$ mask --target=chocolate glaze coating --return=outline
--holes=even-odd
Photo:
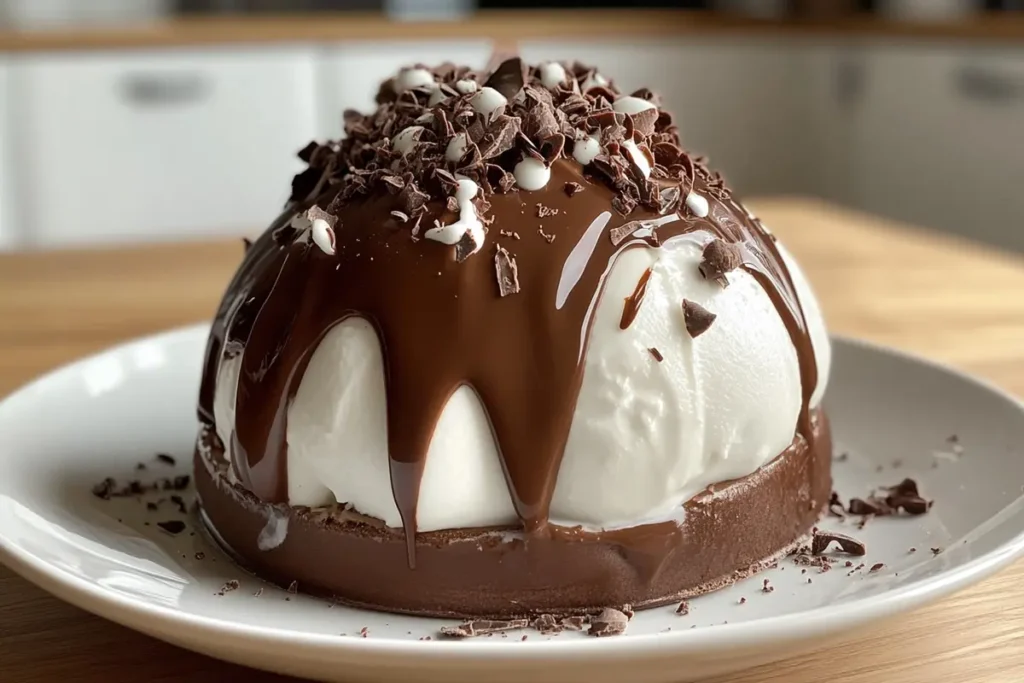
[[[799,435],[790,448],[750,476],[713,486],[686,503],[684,524],[667,523],[598,534],[563,528],[559,534],[527,534],[517,529],[491,530],[479,529],[422,533],[416,536],[417,567],[408,568],[404,533],[335,507],[330,509],[286,508],[279,512],[240,485],[228,482],[224,457],[210,431],[201,433],[195,459],[196,486],[207,523],[226,548],[255,573],[285,587],[296,580],[301,591],[325,596],[353,606],[429,616],[506,618],[552,612],[562,614],[585,612],[611,605],[657,606],[718,589],[761,569],[807,534],[827,504],[831,489],[831,439],[826,415],[816,410],[811,416],[813,448]],[[283,543],[270,550],[260,550],[257,541],[270,516],[284,513],[289,517]]]

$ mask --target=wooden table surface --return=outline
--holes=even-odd
[[[979,374],[1018,394],[1024,394],[1024,260],[812,201],[773,199],[752,202],[753,207],[797,255],[817,290],[831,329],[921,353]],[[0,256],[0,396],[46,369],[130,337],[208,318],[242,251],[238,241],[142,248],[134,250]],[[860,632],[848,644],[713,681],[717,683],[817,683],[824,680],[857,683],[1020,683],[1024,672],[1024,562],[977,586],[915,613],[891,619]],[[158,681],[220,682],[236,675],[249,683],[294,680],[242,669],[178,649],[107,622],[59,602],[0,567],[0,681],[22,683],[62,681],[151,683]]]

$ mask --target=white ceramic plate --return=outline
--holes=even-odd
[[[573,632],[545,638],[532,631],[459,642],[435,639],[442,622],[358,611],[283,592],[245,575],[196,531],[196,520],[165,502],[154,512],[135,499],[99,500],[90,493],[91,486],[109,475],[123,481],[187,473],[196,425],[194,406],[207,327],[194,327],[136,341],[58,370],[0,402],[0,559],[22,575],[70,603],[164,640],[220,658],[275,671],[325,680],[462,681],[683,681],[731,671],[798,654],[863,623],[917,606],[974,582],[1007,564],[1024,549],[1024,457],[1024,412],[1020,403],[995,389],[947,369],[878,348],[838,339],[827,405],[840,452],[850,455],[835,464],[836,489],[845,499],[911,475],[936,502],[931,512],[923,517],[875,519],[860,531],[852,521],[827,520],[824,524],[857,536],[869,546],[864,568],[851,574],[842,561],[826,574],[784,560],[778,568],[692,603],[689,616],[677,616],[671,606],[638,613],[624,636],[596,640]],[[174,537],[155,525],[170,519],[185,519],[190,529]],[[157,451],[178,457],[176,468],[154,461]],[[240,580],[239,589],[218,595],[230,580]],[[762,592],[765,577],[775,590]],[[956,433],[960,448],[946,441]]]

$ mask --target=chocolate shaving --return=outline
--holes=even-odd
[[[158,453],[155,457],[156,460],[161,463],[172,467],[176,465],[176,459],[172,456],[168,454],[164,453]]]
[[[676,615],[684,616],[688,615],[690,610],[688,601],[682,600],[675,610]]]
[[[866,552],[866,546],[861,542],[849,536],[835,532],[830,532],[816,531],[813,536],[811,551],[814,555],[820,555],[826,551],[830,544],[834,542],[838,544],[842,552],[856,556],[863,556]]]
[[[405,213],[398,210],[394,210],[390,212],[391,217],[392,216],[401,223],[405,223],[409,221],[409,216]]]
[[[519,57],[513,57],[502,62],[493,72],[484,84],[484,87],[490,87],[497,91],[510,101],[523,89],[525,82],[523,63]]]
[[[698,304],[690,300],[684,299],[682,305],[685,326],[687,331],[691,338],[696,338],[708,330],[717,317],[717,315],[710,312]]]
[[[441,627],[440,633],[446,637],[459,638],[468,638],[526,628],[529,624],[528,619],[496,620],[479,619],[465,622],[457,626],[449,626]]]
[[[870,567],[869,572],[876,572],[880,570],[885,567],[884,563],[876,563]]]
[[[589,630],[588,635],[596,637],[603,637],[619,635],[625,632],[629,620],[626,614],[616,609],[610,608],[604,608],[599,615],[592,617]]]
[[[567,196],[571,197],[584,189],[580,183],[574,182],[567,182],[564,186],[564,190]]]
[[[718,237],[707,243],[702,252],[702,259],[699,269],[705,279],[715,281],[724,287],[728,286],[728,280],[725,275],[740,266],[742,262],[739,247],[734,244],[726,242]]]
[[[521,290],[518,278],[518,269],[514,257],[507,250],[498,245],[495,257],[495,267],[500,296],[503,297],[517,293]]]
[[[543,635],[547,635],[559,633],[563,630],[562,625],[554,615],[550,614],[542,614],[531,623],[531,628],[538,631]]]
[[[649,352],[654,358],[658,363],[662,362],[664,358],[660,351],[654,347],[650,347],[648,350]]]
[[[627,239],[631,235],[638,230],[645,226],[642,221],[630,221],[609,230],[609,237],[613,245],[617,246]]]
[[[561,619],[560,622],[562,626],[565,630],[576,631],[582,631],[590,622],[590,618],[585,616],[569,616]]]

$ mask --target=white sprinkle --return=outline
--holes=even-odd
[[[425,238],[449,245],[456,245],[468,231],[471,235],[476,245],[473,254],[483,246],[484,238],[484,228],[477,215],[472,200],[478,193],[479,187],[474,181],[464,178],[459,178],[455,196],[459,207],[459,219],[453,223],[429,229],[424,235]]]
[[[313,242],[326,254],[331,255],[335,255],[335,235],[333,230],[325,220],[321,219],[315,219],[312,223],[311,229]]]
[[[646,110],[655,108],[654,104],[641,98],[630,96],[625,96],[617,99],[613,104],[614,111],[629,114],[635,114]]]
[[[580,130],[573,145],[573,158],[579,163],[584,166],[589,165],[600,152],[600,145],[597,136],[593,135],[587,135]]]
[[[550,178],[550,169],[546,167],[542,161],[530,157],[526,157],[515,166],[513,173],[517,184],[521,189],[529,191],[538,190],[546,186]]]
[[[422,88],[432,90],[438,89],[438,87],[431,72],[425,69],[415,68],[403,68],[399,72],[394,82],[395,91],[402,92],[416,88]]]
[[[464,133],[457,133],[446,146],[445,157],[449,162],[456,162],[460,160],[465,153],[468,143],[468,136]]]
[[[404,156],[411,152],[415,146],[419,132],[425,129],[421,126],[414,125],[406,128],[399,132],[392,140],[392,146],[393,150]]]
[[[601,86],[605,86],[609,84],[608,80],[604,78],[601,74],[595,71],[587,77],[581,86],[581,89],[584,93],[591,88]]]
[[[548,62],[540,65],[540,76],[542,84],[549,89],[553,89],[566,81],[567,75],[563,66],[556,62]]]
[[[709,204],[706,198],[695,192],[690,192],[685,199],[685,204],[697,218],[704,218],[708,216],[709,212]]]
[[[621,144],[629,153],[632,159],[641,170],[645,178],[649,178],[652,170],[651,163],[645,154],[639,148],[633,140],[626,140]]]
[[[478,84],[474,81],[469,79],[465,79],[455,82],[455,89],[462,94],[469,94],[477,91],[479,88]]]
[[[498,108],[508,103],[508,100],[498,91],[490,87],[483,87],[471,100],[471,104],[476,112],[485,116],[490,114]]]
[[[288,515],[276,507],[271,507],[266,511],[267,521],[264,527],[260,532],[257,539],[257,546],[260,551],[269,551],[274,549],[281,545],[286,539],[288,530]]]

